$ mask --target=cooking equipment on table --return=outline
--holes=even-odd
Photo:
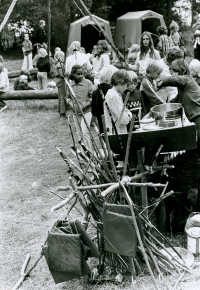
[[[156,124],[156,122],[154,118],[148,118],[140,120],[140,126],[142,130],[144,126],[148,125],[155,126]]]
[[[166,128],[175,127],[176,125],[174,121],[162,121],[159,123],[159,127]]]
[[[168,103],[166,104],[158,105],[151,108],[151,111],[156,121],[156,124],[160,125],[159,124],[159,123],[165,121],[163,122],[170,121],[174,121],[176,126],[180,124],[180,120],[182,120],[183,110],[182,105],[179,103]]]

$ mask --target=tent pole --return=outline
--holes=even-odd
[[[51,47],[50,49],[51,41],[51,0],[48,0],[47,4],[48,16],[48,53],[50,59],[51,51]]]
[[[101,33],[102,33],[109,44],[115,52],[121,61],[126,62],[126,59],[125,61],[124,57],[111,41],[108,37],[105,32],[102,28],[98,21],[93,16],[85,5],[82,0],[79,0],[79,1],[84,9],[86,13],[87,13],[97,26]]]

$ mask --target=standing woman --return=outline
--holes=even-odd
[[[95,75],[96,78],[99,78],[99,76],[101,69],[105,66],[110,65],[111,61],[110,56],[111,58],[111,53],[109,49],[109,47],[106,41],[107,40],[99,40],[97,44],[97,50],[94,58],[93,59],[93,71]]]
[[[66,99],[66,87],[64,78],[65,68],[64,62],[65,58],[64,52],[60,50],[60,51],[57,50],[54,57],[54,72],[56,85],[58,88],[58,112],[60,113],[60,117],[65,118],[66,116],[67,105],[66,102],[65,97]]]
[[[50,66],[47,52],[44,48],[40,48],[39,51],[39,57],[37,61],[37,65],[38,71],[37,76],[38,80],[39,90],[46,90],[47,88],[47,74],[50,70]]]
[[[154,48],[153,40],[150,33],[148,32],[144,32],[141,37],[140,51],[137,53],[136,66],[138,71],[139,69],[139,78],[142,79],[143,79],[146,73],[146,69],[151,59],[155,59],[159,60],[161,58],[159,53],[160,52],[155,49]]]

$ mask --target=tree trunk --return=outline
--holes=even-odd
[[[8,75],[9,79],[14,78],[16,78],[20,76],[21,74],[21,70],[17,71],[12,71],[8,72]],[[38,69],[36,68],[32,68],[34,69],[30,69],[29,71],[31,75],[36,75],[38,71]]]
[[[170,18],[172,14],[173,2],[173,0],[167,0],[166,3],[166,14],[168,18]]]
[[[57,89],[51,91],[45,90],[33,90],[15,91],[8,91],[2,94],[0,94],[0,100],[16,100],[41,99],[39,100],[46,99],[58,99],[58,93]]]

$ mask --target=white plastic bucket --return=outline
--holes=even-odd
[[[199,255],[200,251],[200,227],[192,227],[186,230],[187,236],[187,248],[189,251],[195,255]]]

